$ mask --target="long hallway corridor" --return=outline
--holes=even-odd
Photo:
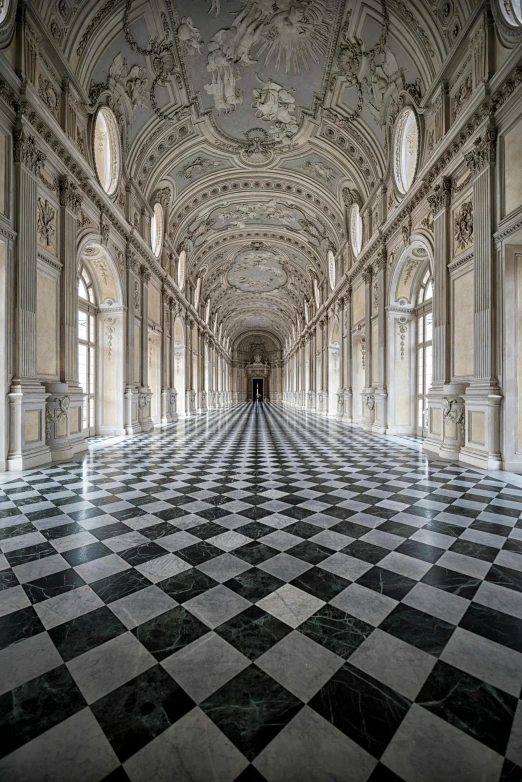
[[[0,596],[1,778],[9,782],[102,782],[215,782],[368,782],[503,782],[522,779],[522,490],[477,470],[428,459],[414,448],[279,406],[243,404],[229,410],[182,420],[176,426],[112,443],[96,443],[82,460],[35,470],[0,486],[1,591]]]

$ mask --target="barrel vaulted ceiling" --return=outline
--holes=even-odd
[[[234,343],[246,332],[273,335],[281,346],[304,313],[304,302],[313,298],[314,277],[320,287],[327,277],[327,252],[342,256],[347,238],[345,193],[350,190],[364,204],[386,176],[389,163],[390,117],[395,117],[402,93],[407,90],[422,113],[424,97],[467,17],[472,0],[162,0],[35,0],[34,4],[85,97],[86,112],[92,114],[101,98],[110,100],[117,116],[125,116],[124,165],[146,204],[151,204],[159,190],[169,193],[168,248],[175,253],[187,250],[189,280],[194,286],[200,277],[201,301],[210,300],[211,322],[217,318]]]

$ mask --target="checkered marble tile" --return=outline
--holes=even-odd
[[[427,459],[416,447],[271,405],[242,405],[228,411],[181,421],[176,426],[124,439],[94,440],[85,459],[30,472],[0,485],[0,777],[11,782],[57,780],[81,782],[171,780],[362,782],[514,782],[522,778],[522,492],[517,486],[478,470]]]

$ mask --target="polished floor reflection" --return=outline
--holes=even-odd
[[[412,440],[411,447],[305,414],[266,405],[250,404],[180,422],[176,427],[95,446],[83,461],[33,471],[0,486],[0,753],[0,777],[6,781],[154,782],[352,782],[520,782],[522,775],[522,490],[477,470],[427,460]]]

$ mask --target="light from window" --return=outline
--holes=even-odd
[[[94,303],[94,294],[93,289],[92,282],[85,268],[83,268],[80,277],[78,285],[78,297],[90,303]]]
[[[419,152],[419,136],[417,120],[414,112],[411,108],[407,107],[401,113],[398,118],[395,132],[394,155],[394,166],[396,183],[400,192],[404,194],[409,190],[414,180],[416,172]]]
[[[185,283],[186,261],[186,251],[182,250],[179,255],[178,264],[178,277],[177,282],[179,290],[183,290]]]
[[[503,16],[509,24],[516,26],[522,26],[522,4],[521,0],[500,0],[500,5]]]
[[[200,276],[197,280],[194,296],[194,308],[197,310],[199,303],[201,288],[201,280]]]
[[[10,0],[3,0],[3,2],[0,1],[0,23],[1,25],[4,21],[11,5]]]
[[[336,283],[336,264],[335,257],[332,251],[329,249],[327,258],[328,262],[328,266],[330,286],[334,290]]]
[[[96,171],[100,183],[106,194],[113,195],[117,188],[121,165],[121,152],[119,132],[116,119],[112,111],[106,107],[101,107],[98,111],[95,122],[94,135],[94,155]]]
[[[352,250],[355,256],[359,255],[362,249],[363,229],[362,219],[360,214],[360,210],[358,204],[353,204],[350,213],[350,230]]]
[[[208,325],[209,323],[210,313],[210,309],[211,303],[210,299],[211,298],[207,299],[205,314],[205,321]]]
[[[154,210],[151,219],[151,246],[154,254],[158,259],[162,251],[163,238],[163,209],[160,203],[156,203],[154,206]]]
[[[304,306],[304,315],[306,324],[310,323],[309,322],[309,306],[307,301],[305,299]]]
[[[318,309],[320,308],[321,304],[321,296],[317,278],[314,278],[314,293],[316,305]]]

